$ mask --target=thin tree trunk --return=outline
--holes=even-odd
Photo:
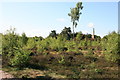
[[[73,41],[74,39],[74,24],[73,26]]]

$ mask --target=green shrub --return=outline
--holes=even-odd
[[[107,36],[107,42],[103,44],[106,44],[104,46],[106,47],[105,56],[105,57],[107,60],[115,62],[119,60],[117,59],[120,59],[119,50],[118,42],[119,42],[118,38],[118,34],[115,32],[113,32],[108,35]]]
[[[90,49],[89,48],[88,53],[84,54],[86,56],[91,57],[89,56],[94,56],[94,52]]]
[[[16,49],[20,48],[21,46],[21,44],[19,42],[19,34],[18,36],[15,32],[15,29],[11,29],[6,31],[8,32],[4,35],[3,34],[2,41],[2,53],[6,55],[10,58],[12,54],[13,55],[16,53],[14,53]]]
[[[22,33],[22,35],[21,39],[22,45],[26,45],[28,40],[28,38],[25,33]]]
[[[90,40],[87,41],[87,46],[92,46],[92,41]]]
[[[43,55],[46,55],[44,56],[48,55],[48,52],[44,52]]]
[[[36,43],[34,39],[33,38],[29,38],[27,42],[27,45],[23,48],[27,49],[31,49],[35,47],[36,47]]]
[[[85,65],[81,64],[80,67],[80,69],[85,69]]]
[[[36,51],[41,52],[48,50],[50,47],[51,39],[53,38],[47,38],[37,43],[37,46],[38,50]]]
[[[52,50],[59,51],[63,51],[64,49],[64,42],[58,37],[57,39],[49,37],[37,43],[38,52],[42,52],[50,49]]]
[[[50,48],[53,50],[59,51],[63,51],[65,47],[64,43],[65,44],[64,40],[63,42],[59,36],[57,39],[52,39],[50,44]]]
[[[27,51],[21,50],[17,50],[16,49],[15,54],[10,60],[9,64],[14,67],[22,68],[26,66],[29,60],[30,59],[29,54]]]
[[[92,41],[92,46],[97,46],[97,41]]]
[[[77,37],[76,35],[76,39],[80,41],[81,40],[83,39],[83,35],[82,32],[78,32]]]
[[[36,48],[37,46],[37,52],[43,52],[44,51],[44,47],[42,47],[41,42],[42,41],[38,41],[37,44]]]
[[[86,45],[86,41],[82,40],[79,41],[81,42],[77,42],[77,46],[80,47],[84,47]]]
[[[89,67],[94,69],[96,66],[95,62],[92,62],[89,66]]]
[[[58,58],[58,63],[63,64],[65,64],[65,59],[63,55],[61,55],[59,60]]]
[[[80,40],[80,42],[76,44],[78,47],[86,47],[91,46],[91,41],[86,39],[84,40]]]
[[[2,51],[3,55],[7,57],[7,59],[8,63],[12,66],[21,67],[24,65],[26,65],[27,62],[29,57],[29,54],[23,50],[22,49],[23,47],[21,43],[20,36],[15,33],[15,29],[10,28],[12,29],[6,31],[8,32],[4,35],[3,34],[2,43]],[[4,60],[4,57],[3,58]]]
[[[67,41],[69,42],[65,42],[65,47],[69,48],[68,49],[68,50],[73,49],[77,46],[76,45],[75,41]]]
[[[77,54],[81,54],[78,48],[74,48],[76,49],[68,49],[67,52],[75,52]]]
[[[102,69],[95,69],[95,72],[99,74],[102,74],[104,70]]]
[[[101,43],[100,43],[103,51],[107,50],[106,49],[106,47],[107,39],[102,38]]]

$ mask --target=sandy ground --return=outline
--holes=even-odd
[[[0,80],[3,78],[13,78],[13,76],[6,72],[2,71],[2,56],[0,56]]]
[[[1,70],[0,71],[0,80],[3,78],[13,78],[13,76],[8,73]]]

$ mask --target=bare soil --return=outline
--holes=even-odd
[[[0,71],[0,79],[5,78],[15,78],[10,74],[1,70]]]

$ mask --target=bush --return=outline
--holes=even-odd
[[[63,64],[65,64],[65,59],[63,55],[59,56],[62,58],[58,59],[58,63]]]
[[[35,47],[36,47],[36,43],[34,39],[33,38],[29,38],[27,42],[27,45],[23,48],[27,49],[31,49]]]
[[[120,59],[119,51],[120,53],[118,43],[119,42],[118,38],[118,34],[115,32],[113,32],[108,35],[107,36],[107,42],[103,44],[106,44],[104,46],[106,47],[105,56],[105,57],[107,60],[115,62],[119,60],[117,59]]]
[[[96,66],[95,62],[91,62],[93,63],[89,64],[89,67],[94,69]]]
[[[92,41],[91,44],[93,46],[100,46],[101,45],[99,41]]]
[[[77,42],[78,47],[87,47],[91,45],[91,42],[86,39],[85,40],[81,40],[78,44]]]
[[[104,70],[102,69],[95,69],[95,72],[99,74],[102,74]]]
[[[9,29],[5,35],[3,35],[2,42],[2,54],[3,52],[2,56],[3,54],[3,59],[7,59],[5,60],[9,62],[6,63],[8,63],[12,66],[21,67],[26,64],[27,60],[28,62],[29,55],[28,57],[29,54],[23,50],[22,49],[23,47],[20,41],[21,41],[20,38],[20,36],[15,33],[15,29],[10,29],[10,31]]]
[[[11,57],[11,55],[14,55],[14,51],[22,46],[21,45],[19,42],[19,36],[15,33],[15,29],[11,29],[6,31],[8,32],[4,35],[3,34],[2,41],[2,53],[6,55],[6,53],[8,57]]]
[[[77,40],[79,41],[83,39],[83,35],[82,32],[79,32],[76,37]]]
[[[39,52],[43,52],[49,49],[50,47],[51,39],[53,38],[50,37],[48,38],[47,38],[41,41],[37,42],[37,47],[36,45],[37,48],[38,53]]]
[[[94,55],[94,52],[90,49],[89,48],[88,53],[84,54],[85,56],[90,57]]]
[[[21,39],[22,45],[26,45],[28,40],[28,38],[25,33],[22,33],[22,35]]]
[[[25,67],[27,64],[29,60],[30,59],[29,54],[27,51],[21,50],[16,50],[15,52],[15,56],[14,54],[13,58],[10,59],[10,63],[9,64],[14,67],[21,68]]]
[[[69,42],[65,42],[65,47],[69,48],[67,49],[69,50],[73,49],[77,46],[76,45],[75,41],[67,41]]]
[[[39,42],[37,42],[37,44],[38,52],[42,52],[48,50],[52,49],[51,50],[59,51],[63,51],[65,47],[64,46],[64,42],[58,37],[57,39],[49,37]]]
[[[65,47],[64,43],[66,43],[62,40],[61,39],[59,36],[57,39],[52,39],[50,44],[50,48],[53,50],[59,51],[63,51]]]

